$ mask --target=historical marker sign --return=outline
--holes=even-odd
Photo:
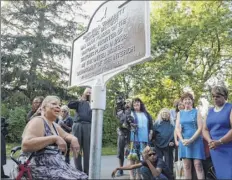
[[[141,62],[150,58],[150,20],[149,1],[107,1],[102,4],[95,12],[90,21],[87,31],[73,41],[70,80],[70,85],[72,86],[76,85],[80,86],[87,85],[92,85],[97,76],[102,75],[103,81],[106,82],[109,78],[135,64]]]

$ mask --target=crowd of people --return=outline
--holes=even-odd
[[[232,179],[232,104],[227,102],[228,92],[226,88],[221,86],[217,86],[212,89],[212,95],[214,107],[208,109],[208,114],[204,118],[194,104],[194,96],[190,93],[183,93],[179,100],[174,103],[175,108],[170,110],[164,107],[160,111],[156,119],[154,121],[140,98],[135,98],[126,100],[125,106],[117,111],[117,116],[121,126],[117,129],[118,135],[118,152],[119,166],[113,171],[112,176],[121,176],[124,174],[123,170],[129,170],[130,179],[175,179],[174,164],[175,161],[182,160],[184,168],[184,179],[191,179],[195,176],[199,179],[205,179],[206,175],[203,166],[203,162],[208,157],[209,151],[216,174],[217,179]],[[27,119],[27,123],[22,136],[22,156],[29,156],[33,151],[34,153],[30,163],[31,172],[33,179],[88,179],[89,167],[90,140],[92,113],[90,105],[91,93],[91,88],[86,88],[81,98],[77,100],[71,101],[66,105],[61,105],[61,100],[56,96],[48,96],[44,98],[41,96],[35,97],[32,103],[32,109],[28,114]],[[73,153],[75,168],[70,165],[70,149]],[[70,115],[70,109],[74,109],[76,112],[74,119]],[[130,164],[123,165],[126,158]]]
[[[195,108],[193,94],[188,92],[182,94],[179,100],[174,103],[175,109],[162,108],[159,113],[152,126],[150,123],[150,116],[143,103],[139,98],[135,98],[132,102],[130,111],[125,107],[125,114],[122,110],[117,112],[121,125],[118,130],[118,149],[119,167],[113,171],[112,176],[119,176],[123,175],[123,170],[130,170],[130,179],[137,179],[141,178],[150,179],[173,179],[175,174],[173,165],[175,161],[182,160],[184,169],[184,179],[203,179],[208,178],[206,168],[202,167],[208,158],[212,159],[213,171],[216,175],[216,179],[232,179],[232,104],[227,102],[228,95],[228,91],[225,87],[219,86],[214,86],[211,91],[214,107],[209,108],[207,114],[203,115],[199,109]],[[129,161],[129,165],[123,166],[123,161],[122,152],[126,152],[125,156]],[[149,155],[145,155],[150,146],[151,155],[150,153],[151,158],[148,158]],[[124,126],[126,120],[131,126]],[[128,120],[132,115],[133,121]],[[125,148],[130,150],[124,151]],[[127,102],[127,107],[129,103]]]

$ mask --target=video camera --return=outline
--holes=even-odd
[[[135,117],[131,116],[131,107],[128,107],[126,101],[126,99],[124,93],[120,92],[117,92],[116,95],[117,95],[116,98],[116,112],[117,117],[121,117],[123,114],[125,118],[123,124],[122,123],[122,128],[124,128],[132,131],[136,131],[137,127],[136,123],[135,125],[134,122],[134,118]]]
[[[3,136],[5,136],[9,133],[8,132],[7,128],[9,124],[7,123],[5,118],[3,117],[1,117],[1,134],[2,132]]]
[[[136,131],[138,126],[136,125],[138,124],[134,124],[134,118],[135,117],[131,116],[131,114],[126,114],[126,117],[122,125],[122,127],[127,129],[131,131],[135,131],[134,132]]]

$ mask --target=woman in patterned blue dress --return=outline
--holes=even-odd
[[[60,107],[60,99],[55,96],[47,96],[44,100],[42,104],[42,116],[34,117],[27,125],[24,130],[22,137],[22,150],[24,155],[30,155],[30,153],[35,152],[35,153],[29,165],[31,169],[32,178],[35,179],[87,179],[88,177],[86,174],[74,168],[64,161],[62,154],[59,152],[67,152],[67,145],[65,141],[69,142],[72,150],[75,156],[77,156],[80,147],[79,146],[78,139],[74,136],[64,131],[58,124],[54,123],[61,110]]]
[[[184,93],[181,97],[181,101],[182,101],[185,107],[185,109],[178,112],[177,117],[176,124],[176,128],[175,130],[179,138],[179,158],[183,159],[185,179],[192,179],[192,174],[191,170],[192,160],[193,160],[198,179],[204,179],[204,173],[203,169],[202,162],[205,158],[203,139],[201,135],[202,127],[202,120],[200,115],[194,107],[193,109],[193,104],[194,100],[192,94],[188,93]]]
[[[215,107],[211,108],[209,111],[203,131],[204,136],[208,143],[210,150],[211,157],[214,167],[216,173],[217,179],[232,179],[232,104],[226,102],[228,96],[228,92],[226,88],[219,86],[215,86],[212,90],[212,94]]]

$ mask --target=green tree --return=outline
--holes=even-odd
[[[231,66],[229,67],[231,57],[232,55],[230,45],[232,40],[230,32],[232,27],[231,11],[229,3],[216,1],[212,2],[211,1],[193,2],[176,2],[154,2],[154,10],[152,14],[152,44],[155,60],[161,63],[162,70],[165,70],[165,74],[169,75],[170,78],[187,85],[191,85],[196,94],[196,98],[199,97],[204,89],[205,82],[213,75],[231,70]]]
[[[75,1],[44,1],[17,1],[7,2],[1,8],[1,95],[3,111],[1,115],[6,117],[9,122],[9,141],[18,141],[21,137],[21,133],[25,125],[26,112],[28,112],[31,104],[31,100],[36,96],[41,95],[45,96],[50,94],[59,96],[62,100],[66,100],[70,98],[74,98],[74,94],[67,89],[68,83],[68,69],[61,64],[68,63],[70,57],[72,40],[84,29],[82,21],[87,18],[81,6],[85,2]]]
[[[78,33],[83,30],[83,24],[80,23],[81,19],[87,18],[81,8],[83,2],[71,1],[47,1],[13,1],[2,7],[1,17],[2,27],[2,64],[1,68],[3,97],[7,97],[9,91],[21,91],[28,97],[32,99],[35,95],[56,94],[61,96],[66,92],[62,89],[68,85],[68,75],[67,68],[63,67],[61,64],[70,57],[71,43]]]

